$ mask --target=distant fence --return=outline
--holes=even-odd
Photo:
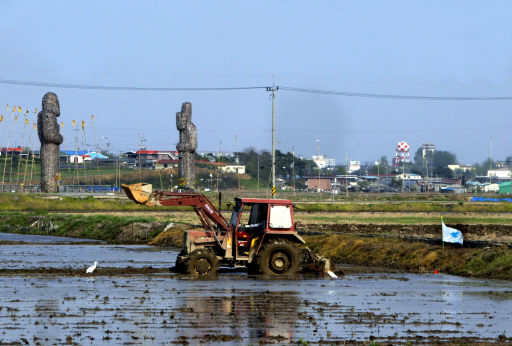
[[[14,184],[3,184],[5,185],[0,185],[0,192],[24,193],[39,193],[40,191],[40,186],[38,185],[30,185],[18,184],[20,185]]]
[[[120,193],[121,189],[117,186],[105,185],[62,185],[59,189],[59,193],[84,193],[95,194],[116,193]],[[0,186],[0,192],[23,193],[40,193],[40,185],[6,184]]]
[[[67,193],[118,193],[122,190],[117,186],[103,185],[62,185],[60,191],[60,192]]]

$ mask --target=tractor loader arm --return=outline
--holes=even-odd
[[[122,184],[122,187],[128,197],[136,203],[149,206],[189,206],[193,208],[205,229],[214,231],[214,224],[222,232],[226,232],[231,230],[231,226],[214,205],[205,195],[196,193],[188,193],[152,190],[152,184],[137,183],[129,185]]]

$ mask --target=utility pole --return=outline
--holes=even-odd
[[[295,186],[295,149],[293,145],[292,150],[292,170],[293,188],[293,194],[295,197],[295,191],[296,193]]]
[[[275,178],[275,151],[276,147],[275,142],[275,92],[280,88],[277,86],[272,85],[274,86],[271,87],[267,87],[266,91],[272,92],[272,197],[275,198],[275,185],[276,187]]]
[[[406,161],[402,160],[402,171],[403,175],[402,184],[402,192],[401,190],[402,194],[404,191],[405,175],[405,162]]]
[[[259,186],[260,182],[260,157],[258,153],[257,156],[257,182],[258,194],[260,191],[260,184]]]
[[[220,175],[220,170],[221,154],[222,140],[220,140],[219,143],[219,149],[217,159],[218,164],[217,171],[217,191],[215,192],[219,192],[219,182],[220,178],[219,173]]]
[[[316,139],[317,145],[317,150],[318,154],[317,158],[318,164],[317,162],[318,170],[318,192],[321,193],[320,182],[321,169],[320,162],[320,143],[319,145],[320,140],[318,139]]]
[[[492,167],[493,159],[492,160],[493,152],[493,138],[491,135],[490,140],[490,166],[489,170],[492,171]],[[490,183],[492,183],[491,173],[492,175],[491,171],[489,175],[490,179]]]
[[[348,172],[349,168],[348,163],[348,154],[346,151],[345,162],[345,166],[346,170],[345,175],[345,181],[346,197],[348,197]]]
[[[140,183],[142,183],[142,166],[141,155],[141,151],[146,149],[145,144],[146,140],[143,135],[144,134],[139,134],[139,146],[138,157],[139,171],[139,175]]]
[[[76,124],[74,119],[73,122],[73,128],[75,144],[75,151],[74,162],[75,172],[76,184],[79,185],[80,185],[80,181],[78,167],[78,154],[79,150],[78,141],[78,133],[79,129],[75,127]],[[73,179],[73,183],[74,181],[75,179]]]
[[[427,189],[426,189],[428,193],[429,187],[429,177],[428,160],[428,151],[425,155],[425,159],[426,173],[426,179],[427,177],[426,181]]]
[[[377,176],[377,181],[378,193],[380,193],[380,159],[377,164],[378,173]]]
[[[238,144],[238,137],[239,136],[235,135],[236,145],[236,165],[239,165],[239,161]],[[237,167],[236,171],[238,184],[238,190],[240,193],[240,175]]]

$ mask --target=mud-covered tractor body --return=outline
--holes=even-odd
[[[201,194],[157,191],[148,194],[148,185],[136,184],[123,187],[129,198],[140,204],[167,206],[189,206],[193,208],[204,228],[184,231],[184,246],[176,261],[176,270],[199,276],[211,275],[217,271],[219,267],[246,267],[252,272],[258,272],[269,275],[292,274],[302,269],[324,271],[329,270],[329,261],[313,254],[309,249],[304,246],[305,242],[297,231],[293,216],[293,206],[291,201],[278,199],[235,198],[235,204],[229,221],[227,221],[207,197]]]

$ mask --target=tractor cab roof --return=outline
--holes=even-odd
[[[236,203],[240,202],[246,205],[249,204],[274,204],[287,205],[291,205],[293,201],[281,199],[273,199],[253,198],[235,198]]]

